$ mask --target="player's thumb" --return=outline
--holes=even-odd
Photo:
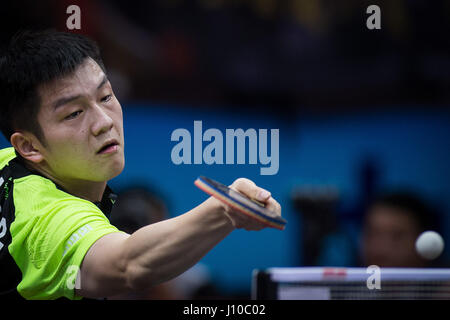
[[[244,194],[250,198],[258,201],[263,202],[267,201],[271,196],[270,192],[260,187],[256,186],[254,182],[248,179],[242,178],[240,178],[235,181],[231,186],[231,187],[240,192]]]
[[[255,199],[261,202],[265,202],[271,197],[271,193],[268,191],[262,188],[259,188],[258,186],[258,190],[254,199]]]

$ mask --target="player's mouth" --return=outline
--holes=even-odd
[[[112,140],[108,140],[97,152],[97,154],[108,154],[116,152],[118,149],[119,143],[117,142],[118,141],[114,139]]]

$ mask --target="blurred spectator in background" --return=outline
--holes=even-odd
[[[67,7],[76,3],[81,9],[81,30],[69,30],[85,34],[99,42],[110,79],[114,85],[121,101],[132,102],[148,101],[213,107],[225,104],[237,108],[265,108],[276,112],[313,111],[336,111],[383,107],[386,103],[392,109],[394,105],[423,103],[437,107],[450,101],[449,51],[450,47],[447,33],[440,30],[450,30],[450,0],[400,0],[396,1],[382,0],[373,1],[289,0],[284,1],[266,0],[242,1],[205,0],[193,1],[173,0],[143,1],[103,0],[99,1],[39,0],[2,1],[0,25],[0,40],[5,41],[20,29],[53,28],[66,31]],[[380,5],[382,26],[380,30],[370,30],[366,27],[367,7],[373,4]]]
[[[362,242],[362,263],[366,266],[373,265],[377,265],[381,267],[413,267],[417,268],[433,266],[437,263],[425,260],[418,255],[415,249],[415,242],[418,236],[423,232],[427,230],[433,230],[439,232],[437,229],[437,217],[432,209],[419,197],[413,193],[405,192],[397,192],[385,195],[377,199],[371,204],[366,212],[363,225]]]
[[[111,224],[115,225],[118,229],[127,233],[132,234],[140,228],[150,224],[156,223],[169,218],[167,207],[161,198],[147,188],[136,186],[125,190],[118,195],[118,199],[111,213],[110,220]],[[145,292],[133,293],[115,296],[111,299],[130,300],[163,300],[186,299],[214,299],[219,297],[218,293],[214,286],[210,281],[208,268],[200,263],[199,263],[173,280],[158,285]]]
[[[129,188],[118,194],[118,200],[111,213],[110,222],[118,227],[120,226],[120,230],[131,234],[143,226],[161,221],[168,218],[167,208],[163,201],[156,194],[145,187],[137,186]]]

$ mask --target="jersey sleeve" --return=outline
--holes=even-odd
[[[77,279],[77,275],[84,257],[91,246],[101,237],[112,232],[120,232],[117,228],[110,224],[107,218],[93,203],[70,195],[56,188],[49,180],[46,181],[29,181],[21,186],[21,181],[15,181],[14,194],[14,200],[16,215],[16,219],[11,225],[12,242],[8,249],[22,272],[22,279],[16,290],[26,299],[55,299],[61,297],[65,297],[69,299],[82,299],[75,295],[75,289],[82,285],[82,279]],[[35,179],[46,180],[37,177]]]
[[[10,147],[9,148],[1,149],[0,152],[0,170],[11,160],[16,157],[15,153],[14,148]]]

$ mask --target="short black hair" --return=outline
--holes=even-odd
[[[92,58],[102,69],[106,73],[100,54],[99,46],[92,40],[80,34],[63,32],[52,30],[31,31],[27,30],[19,32],[13,36],[9,44],[0,51],[0,94],[1,100],[0,129],[8,142],[12,134],[18,130],[25,130],[35,134],[40,141],[45,144],[45,138],[37,119],[41,101],[38,91],[39,86],[71,74],[83,63],[86,58]]]
[[[420,232],[430,230],[439,231],[440,228],[439,223],[439,215],[436,209],[426,202],[423,198],[413,191],[407,190],[398,190],[380,195],[374,200],[370,207],[381,206],[399,209],[409,215],[416,223]]]

